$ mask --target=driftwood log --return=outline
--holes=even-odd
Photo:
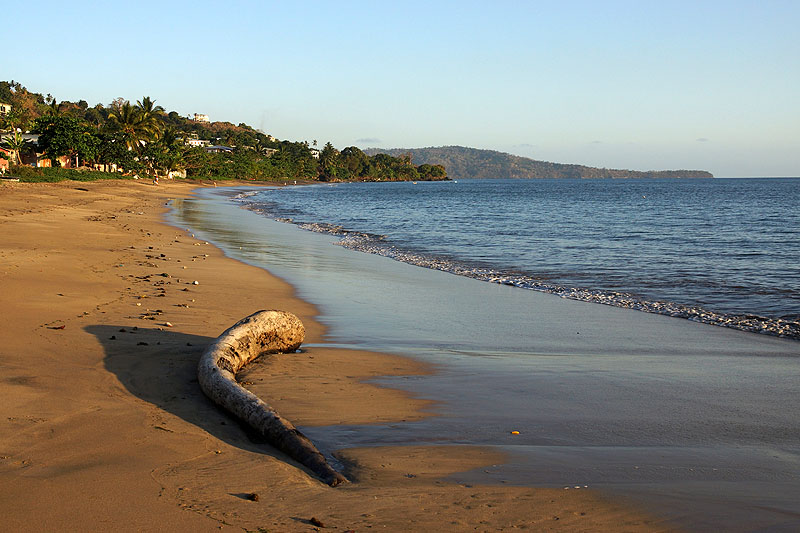
[[[303,343],[305,330],[301,321],[294,315],[287,312],[270,310],[257,312],[243,319],[224,332],[202,355],[198,367],[198,378],[201,389],[213,401],[250,426],[272,445],[311,470],[327,484],[334,486],[347,481],[345,477],[332,468],[310,440],[281,415],[255,395],[237,383],[235,377],[236,373],[247,364],[263,354],[294,352]]]

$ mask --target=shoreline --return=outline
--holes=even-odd
[[[273,528],[282,531],[309,531],[312,516],[329,526],[356,530],[385,526],[386,530],[484,528],[555,525],[566,531],[582,529],[644,531],[659,529],[654,519],[594,492],[468,485],[441,482],[438,478],[501,460],[496,452],[472,447],[436,450],[383,448],[343,453],[359,481],[345,488],[328,488],[269,447],[251,442],[241,428],[204,398],[195,380],[196,361],[206,344],[234,322],[260,308],[281,308],[302,317],[311,345],[325,334],[315,307],[296,298],[294,288],[264,270],[236,261],[163,221],[168,198],[189,198],[198,183],[164,182],[157,187],[138,182],[63,182],[56,184],[3,184],[0,190],[0,281],[3,287],[0,304],[3,311],[0,392],[5,399],[0,420],[0,507],[8,527],[21,531],[46,529],[121,530],[231,530]],[[429,404],[399,391],[362,383],[373,376],[407,375],[424,370],[424,366],[402,357],[313,346],[294,357],[264,359],[274,378],[266,387],[279,392],[286,405],[276,407],[300,426],[313,415],[328,421],[333,413],[382,421],[421,412]],[[260,503],[247,500],[246,494],[260,493]],[[390,414],[377,407],[384,403],[395,407]],[[328,401],[334,388],[341,392],[335,401]]]
[[[302,428],[322,450],[392,445],[416,446],[421,443],[486,446],[509,453],[503,464],[447,477],[464,483],[564,487],[584,484],[639,502],[658,515],[678,518],[684,526],[715,524],[742,531],[763,524],[783,524],[796,506],[781,495],[795,491],[783,472],[792,471],[791,452],[797,444],[786,432],[796,425],[792,385],[796,370],[797,342],[610,306],[598,306],[471,279],[332,246],[334,237],[301,230],[243,209],[226,199],[237,193],[206,189],[175,209],[172,221],[221,247],[228,256],[265,269],[292,283],[303,297],[323,310],[320,320],[330,327],[326,343],[408,356],[437,365],[436,375],[382,379],[377,382],[439,401],[438,416],[410,423],[354,424]],[[692,505],[665,496],[666,487],[681,491]],[[788,446],[786,455],[771,453],[779,445]],[[716,495],[702,491],[701,478]]]
[[[565,299],[605,305],[688,320],[694,322],[800,341],[800,322],[774,315],[767,316],[756,310],[733,311],[720,310],[702,303],[688,303],[657,296],[646,296],[630,292],[631,289],[605,289],[573,284],[565,284],[557,280],[542,280],[534,274],[503,270],[503,267],[489,267],[459,259],[422,252],[387,241],[384,235],[374,235],[361,228],[344,228],[334,221],[312,219],[297,221],[281,213],[281,208],[265,207],[258,203],[248,203],[249,194],[240,199],[243,207],[280,222],[291,224],[307,231],[330,235],[338,239],[337,245],[350,250],[386,257],[393,260],[428,269],[436,270],[485,282],[498,284],[555,295]]]

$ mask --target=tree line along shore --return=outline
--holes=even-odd
[[[410,154],[391,155],[383,153],[369,156],[353,145],[338,151],[329,141],[321,150],[316,148],[317,142],[280,140],[244,123],[210,122],[206,116],[185,117],[174,111],[168,112],[147,95],[134,103],[121,98],[91,107],[85,100],[58,102],[53,96],[32,92],[17,82],[1,81],[0,90],[0,169],[23,181],[58,181],[64,179],[88,180],[113,178],[164,177],[223,180],[230,179],[281,181],[292,179],[306,179],[324,181],[407,181],[448,179],[443,165],[429,164],[413,165]]]

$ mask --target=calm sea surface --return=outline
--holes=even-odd
[[[429,183],[357,183],[272,189],[239,198],[247,207],[305,228],[340,235],[345,247],[483,280],[556,293],[569,298],[599,302],[756,331],[800,338],[800,179],[730,179],[664,180],[469,180]]]

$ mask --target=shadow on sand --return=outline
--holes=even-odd
[[[105,368],[115,374],[128,391],[137,397],[202,429],[227,444],[249,451],[268,455],[302,468],[288,457],[264,442],[207,398],[200,389],[197,378],[197,365],[202,352],[215,338],[180,333],[167,329],[104,325],[88,325],[85,330],[95,336],[105,349]],[[158,427],[163,430],[172,431],[168,428]]]

